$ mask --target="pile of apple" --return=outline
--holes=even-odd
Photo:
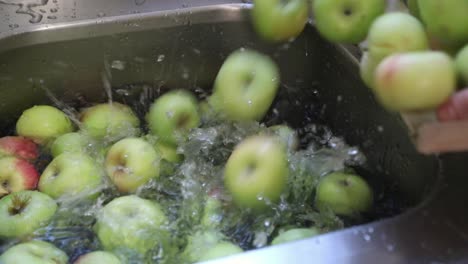
[[[294,38],[303,30],[308,18],[308,6],[313,14],[313,21],[320,34],[326,39],[334,43],[360,44],[364,51],[361,61],[360,68],[362,80],[371,88],[379,102],[389,110],[403,112],[416,112],[436,110],[441,121],[447,113],[450,104],[445,104],[457,88],[457,74],[462,87],[468,84],[468,25],[465,20],[468,9],[468,0],[405,0],[411,14],[404,12],[386,12],[387,0],[310,0],[293,0],[289,1],[253,0],[253,24],[260,36],[272,41],[286,41]]]
[[[166,248],[175,239],[167,227],[170,223],[166,209],[156,200],[145,199],[138,196],[138,191],[150,182],[170,175],[184,159],[177,147],[188,140],[189,132],[201,126],[203,118],[208,117],[226,122],[262,121],[274,101],[280,82],[279,69],[271,58],[252,50],[242,49],[232,53],[221,66],[215,81],[212,95],[202,103],[188,90],[175,90],[165,93],[155,100],[142,122],[130,107],[116,102],[99,104],[81,110],[76,123],[62,111],[51,106],[38,105],[24,111],[16,123],[17,135],[0,138],[0,238],[23,241],[5,251],[0,257],[0,263],[68,263],[68,256],[52,244],[34,239],[35,232],[48,225],[63,201],[68,200],[95,201],[106,187],[112,186],[119,194],[99,209],[93,229],[103,250],[88,253],[78,258],[74,263],[129,263],[129,256],[142,256]],[[386,12],[386,0],[300,0],[253,0],[252,22],[259,35],[271,41],[289,41],[301,33],[308,21],[309,11],[313,12],[315,25],[323,37],[333,42],[362,44],[365,48],[361,63],[361,77],[384,106],[391,110],[404,112],[434,110],[448,100],[457,87],[457,75],[468,84],[468,25],[465,21],[468,10],[468,0],[428,0],[408,1],[411,13]],[[291,176],[288,153],[298,147],[295,131],[285,125],[280,125],[274,129],[277,133],[261,133],[245,138],[235,147],[224,165],[220,188],[212,191],[203,204],[202,228],[189,237],[185,246],[177,249],[187,262],[197,262],[237,253],[243,250],[217,228],[223,220],[221,216],[226,203],[255,215],[262,215],[282,200]],[[337,215],[352,217],[369,210],[373,203],[373,193],[369,185],[358,175],[338,171],[322,175],[314,192],[313,207],[321,211],[330,211]],[[288,226],[287,230],[270,241],[272,245],[317,235],[324,231],[314,226]],[[38,171],[35,162],[41,151],[54,157],[43,171]],[[219,191],[228,197],[220,199]]]
[[[110,186],[119,194],[99,209],[93,229],[103,250],[88,253],[78,258],[75,263],[116,263],[127,262],[161,248],[167,250],[172,240],[166,209],[155,200],[140,198],[137,192],[151,182],[170,175],[185,158],[176,150],[187,138],[191,130],[200,126],[203,118],[209,117],[224,122],[241,122],[261,121],[270,108],[279,88],[279,69],[269,57],[251,50],[239,50],[230,55],[220,69],[214,84],[214,92],[205,102],[199,102],[191,92],[184,90],[172,90],[158,97],[150,107],[144,125],[130,107],[116,102],[98,104],[80,111],[79,116],[71,118],[57,108],[46,105],[38,105],[25,110],[16,122],[17,136],[7,136],[0,139],[0,238],[25,241],[6,250],[0,257],[0,263],[47,263],[50,259],[58,263],[67,263],[68,256],[52,244],[33,239],[39,230],[49,225],[62,203],[72,200],[96,201],[104,189]],[[288,153],[296,148],[298,140],[295,131],[285,125],[279,125],[271,128],[274,133],[261,133],[247,137],[235,147],[224,166],[223,186],[211,193],[223,192],[230,197],[229,202],[238,208],[260,215],[279,202],[287,187],[289,178]],[[339,215],[352,216],[370,209],[373,197],[372,191],[365,181],[356,175],[334,172],[322,178],[317,188],[315,206],[321,210],[330,210]],[[226,201],[214,194],[206,198],[201,223],[204,228],[191,236],[182,252],[187,262],[194,262],[242,252],[241,248],[223,235],[217,227]],[[300,226],[279,234],[271,243],[276,244],[312,236],[322,232],[317,228]],[[51,160],[42,172],[34,165],[40,154],[51,155]],[[75,125],[71,120],[79,120]]]

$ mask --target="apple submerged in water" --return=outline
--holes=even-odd
[[[92,137],[98,139],[103,139],[109,142],[113,142],[126,137],[137,136],[140,132],[140,121],[131,108],[125,105],[115,102],[112,103],[98,104],[94,106],[84,109],[81,114],[80,121],[81,121],[82,129]]]
[[[54,107],[46,105],[38,105],[24,111],[16,123],[16,130],[19,135],[29,138],[39,144],[46,144],[57,137],[63,134],[68,133],[73,131],[73,125],[67,116],[60,110]]]
[[[10,194],[0,199],[0,237],[21,237],[32,234],[37,229],[48,224],[50,220],[55,213],[57,206],[56,202],[51,198],[45,194],[35,191],[27,191],[21,191]]]
[[[39,175],[34,166],[28,162],[24,160],[12,157],[0,158],[0,197],[10,193],[19,191],[24,190],[31,190],[36,188],[39,179]]]
[[[253,8],[251,11],[252,23],[257,33],[266,40],[275,41],[285,41],[297,36],[302,32],[306,24],[308,17],[308,7],[307,0],[253,0]]]
[[[316,228],[295,228],[291,229],[281,233],[275,237],[272,241],[271,245],[276,245],[286,243],[293,241],[299,240],[316,236],[320,234],[320,230]]]
[[[243,250],[238,246],[230,242],[224,241],[222,241],[211,247],[204,252],[200,258],[199,261],[204,261],[213,260],[219,258],[225,257],[243,252]]]
[[[330,41],[348,43],[358,43],[365,39],[371,24],[375,18],[384,13],[386,4],[386,0],[313,0],[313,9],[316,27],[323,36]]]
[[[380,102],[388,109],[398,111],[415,111],[435,109],[449,98],[456,88],[456,76],[454,63],[449,56],[441,52],[436,52],[428,51],[426,52],[417,52],[403,53],[390,56],[380,63],[375,72],[375,82],[376,86],[374,90]]]
[[[288,167],[286,153],[286,148],[282,142],[276,137],[272,136],[254,136],[244,140],[236,147],[226,163],[224,174],[224,183],[226,188],[232,196],[233,200],[238,206],[258,210],[268,207],[268,203],[274,203],[278,201],[286,185],[288,176]]]
[[[28,160],[34,160],[38,158],[39,154],[39,150],[37,145],[31,140],[23,137],[10,136],[0,138],[0,157],[12,156],[23,159]]]
[[[279,87],[279,70],[276,64],[267,56],[251,50],[240,50],[233,53],[226,59],[217,75],[214,86],[214,92],[209,101],[214,110],[231,120],[243,121],[258,120],[262,119],[270,107],[275,97]]]
[[[71,132],[73,133],[68,133],[60,136],[52,143],[51,148],[51,154],[56,157],[63,153],[78,153],[85,152],[88,144],[90,143],[90,139],[80,133],[76,132]]]
[[[92,158],[83,153],[63,153],[52,160],[52,161],[43,172],[40,178],[38,187],[40,191],[45,193],[54,198],[67,197],[77,197],[81,195],[94,198],[102,181],[102,173],[98,166]]]
[[[101,251],[94,251],[81,256],[73,263],[76,264],[121,264],[122,262],[113,254],[109,252]]]
[[[107,174],[120,192],[133,192],[153,178],[159,177],[160,171],[160,156],[151,144],[140,138],[127,138],[121,140],[112,146],[108,151],[105,163],[105,167]]]
[[[94,228],[99,239],[104,249],[115,252],[128,249],[144,255],[147,251],[167,242],[162,240],[168,239],[164,235],[163,225],[167,224],[167,219],[160,205],[153,201],[140,198],[134,195],[116,198],[102,208],[97,217],[97,221]]]
[[[360,177],[356,175],[336,172],[327,175],[322,178],[317,186],[315,202],[317,207],[322,210],[326,209],[330,209],[335,213],[339,215],[352,216],[366,211],[371,208],[373,201],[373,192],[369,185]]]
[[[23,243],[13,246],[6,251],[0,256],[0,263],[5,264],[68,264],[68,256],[62,251],[56,247],[52,244],[43,241],[37,240],[27,242]]]

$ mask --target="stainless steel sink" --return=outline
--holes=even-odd
[[[25,18],[18,19],[18,27],[0,27],[0,110],[2,120],[0,131],[10,132],[15,120],[23,109],[39,103],[58,103],[51,100],[51,93],[68,106],[80,106],[85,102],[97,102],[107,100],[109,93],[103,88],[102,73],[107,71],[111,75],[112,96],[119,101],[129,102],[138,100],[145,87],[153,87],[155,92],[175,88],[191,89],[201,96],[210,91],[217,70],[229,53],[241,47],[251,48],[269,54],[281,68],[281,92],[275,103],[278,113],[270,113],[266,119],[273,123],[283,119],[298,130],[311,122],[327,125],[336,135],[344,137],[349,144],[360,146],[369,161],[361,172],[369,181],[379,195],[375,210],[366,217],[368,223],[297,242],[256,250],[219,260],[213,263],[468,263],[468,175],[468,153],[451,154],[438,157],[418,155],[411,143],[406,127],[398,115],[386,112],[375,102],[371,93],[360,80],[357,65],[358,50],[354,47],[333,45],[322,39],[310,24],[295,42],[275,45],[264,42],[255,35],[249,23],[248,11],[249,5],[235,1],[169,1],[143,1],[146,7],[134,14],[128,9],[123,15],[115,11],[127,8],[125,1],[116,1],[104,17],[92,15],[106,7],[105,1],[83,2],[83,15],[74,18],[70,15],[33,25],[24,22]],[[15,9],[12,5],[5,7],[0,6],[0,15]],[[71,5],[71,1],[63,1],[63,5]]]

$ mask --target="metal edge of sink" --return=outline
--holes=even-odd
[[[468,211],[464,205],[468,200],[465,190],[468,180],[463,171],[468,157],[466,153],[440,156],[444,178],[440,179],[439,187],[419,206],[401,215],[364,225],[326,234],[318,237],[248,252],[212,262],[213,263],[365,263],[461,263],[468,260]],[[50,42],[75,39],[72,34],[67,34],[67,29],[71,27],[83,30],[90,36],[110,35],[123,31],[122,27],[126,21],[135,19],[133,15],[45,25],[18,30],[7,34],[0,35],[0,52],[18,47]],[[212,10],[222,10],[217,17],[210,17],[208,21],[234,21],[245,18],[242,9],[249,7],[244,4],[224,4],[152,13],[138,14],[138,21],[148,29],[155,20],[148,19],[158,15],[158,27],[183,25],[187,22],[183,19],[176,21],[171,16],[189,16],[192,23],[206,23],[203,13]],[[93,31],[86,30],[86,26],[94,24]],[[106,24],[106,32],[101,25]],[[355,55],[354,51],[350,51],[349,55]],[[137,26],[130,30],[138,30]],[[126,33],[131,29],[125,28]]]

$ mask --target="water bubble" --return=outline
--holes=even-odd
[[[364,240],[368,242],[371,241],[371,236],[367,234],[364,234],[363,239],[364,237]]]

